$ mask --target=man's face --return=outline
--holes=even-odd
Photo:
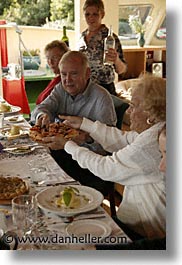
[[[88,68],[85,69],[80,60],[81,59],[75,58],[69,58],[69,59],[62,63],[61,62],[60,68],[60,72],[62,85],[65,91],[67,91],[71,96],[75,96],[81,93],[83,93],[86,88],[88,79],[90,78],[90,69]]]

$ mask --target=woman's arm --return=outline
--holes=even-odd
[[[80,129],[89,133],[91,137],[95,140],[100,144],[101,144],[104,149],[109,152],[113,152],[121,149],[127,145],[132,143],[134,140],[138,135],[138,133],[134,132],[123,132],[115,127],[108,126],[98,121],[94,122],[86,118],[84,118],[73,116],[66,116],[60,115],[60,118],[65,120],[64,123],[76,129]]]
[[[83,168],[89,169],[93,174],[105,180],[112,181],[125,185],[148,184],[146,183],[156,182],[159,180],[160,174],[155,162],[159,162],[158,161],[160,154],[158,154],[158,158],[156,158],[147,152],[145,150],[145,146],[142,146],[141,141],[138,145],[133,144],[129,145],[123,149],[113,153],[112,156],[103,156],[95,153],[83,147],[79,147],[76,143],[72,141],[68,141],[65,145],[64,149],[67,153],[71,154],[72,158],[77,161],[79,165]]]
[[[115,52],[116,52],[114,64],[116,73],[119,75],[126,72],[127,68],[127,64],[124,58],[122,47],[121,43],[117,35],[115,34],[114,33],[115,39],[115,48],[116,46]]]

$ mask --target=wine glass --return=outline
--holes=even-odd
[[[17,231],[16,230],[17,235],[23,239],[22,241],[24,246],[20,249],[28,248],[26,246],[29,242],[28,243],[28,239],[26,243],[26,238],[31,236],[31,235],[33,231],[36,226],[37,218],[37,204],[35,196],[31,195],[22,195],[15,197],[12,201],[12,215],[13,225],[16,227]]]

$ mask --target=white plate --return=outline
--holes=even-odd
[[[99,241],[106,237],[110,235],[112,231],[111,227],[102,221],[98,220],[94,220],[88,219],[86,220],[81,220],[75,221],[68,225],[66,229],[67,233],[71,236],[82,237],[89,240],[89,238],[96,237],[98,238],[98,242]],[[93,243],[91,242],[83,242],[86,243]]]
[[[28,154],[34,151],[35,149],[35,147],[30,147],[30,149],[24,150],[17,150],[19,149],[15,150],[9,150],[8,152],[8,150],[5,152],[11,153],[9,154],[20,155]]]
[[[11,116],[5,117],[5,121],[7,121],[9,123],[18,123],[24,121],[24,117],[19,115],[20,116],[16,115],[18,116]]]
[[[66,217],[73,216],[82,213],[90,211],[95,209],[102,203],[103,199],[103,195],[98,191],[92,188],[85,186],[74,185],[70,185],[68,186],[74,187],[79,190],[80,194],[84,196],[89,200],[84,203],[80,205],[80,207],[72,209],[69,208],[59,207],[55,204],[56,196],[60,195],[60,192],[63,191],[66,186],[64,185],[59,185],[61,186],[51,187],[40,192],[36,195],[37,199],[38,205],[43,210],[52,212],[61,216]]]
[[[15,139],[19,137],[24,135],[28,135],[29,133],[29,128],[27,127],[22,126],[22,128],[20,125],[20,133],[15,135],[11,135],[10,132],[11,128],[9,127],[5,127],[1,129],[0,130],[1,135],[3,135],[3,136],[8,138],[9,139]]]
[[[21,109],[22,108],[18,106],[14,106],[10,105],[11,107],[11,111],[7,112],[0,112],[5,114],[4,115],[5,117],[14,115],[19,113]]]

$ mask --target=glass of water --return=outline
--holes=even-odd
[[[22,195],[15,197],[12,201],[12,217],[14,226],[18,229],[17,230],[21,231],[22,235],[31,234],[31,233],[33,229],[36,224],[37,220],[37,204],[35,196],[31,195]]]
[[[40,162],[38,161],[32,160],[28,163],[29,167],[30,175],[32,182],[37,183],[35,184],[40,184],[44,183],[47,179],[47,169],[46,165],[44,165]]]

